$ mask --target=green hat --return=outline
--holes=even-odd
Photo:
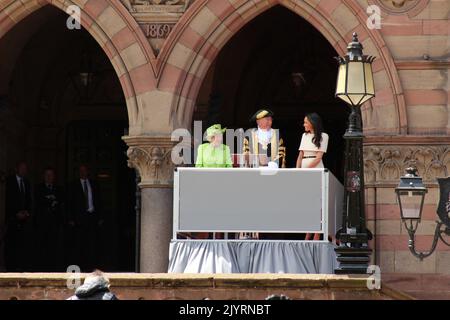
[[[215,124],[213,125],[207,129],[206,134],[207,132],[207,140],[209,141],[211,137],[212,137],[218,134],[223,134],[226,130],[226,128],[222,128],[220,124]]]
[[[271,110],[267,109],[260,109],[251,117],[250,122],[254,122],[257,120],[267,117],[273,117],[274,115],[274,114]]]

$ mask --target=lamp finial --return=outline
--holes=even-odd
[[[349,43],[347,47],[347,56],[348,56],[350,60],[361,60],[363,55],[363,47],[361,43],[359,42],[357,33],[355,32],[354,31],[352,38],[352,42]]]
[[[411,166],[405,169],[406,173],[405,177],[416,177],[418,176],[418,172],[416,171],[418,171],[416,167]]]

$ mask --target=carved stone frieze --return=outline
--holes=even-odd
[[[378,184],[398,184],[400,177],[405,174],[405,169],[410,166],[415,166],[418,170],[419,175],[428,183],[437,183],[436,178],[448,176],[448,170],[450,166],[450,145],[445,145],[372,145],[364,147],[365,185]]]
[[[141,13],[145,13],[154,12],[165,13],[172,12],[181,13],[185,11],[192,1],[193,0],[121,0],[124,5],[132,12]]]

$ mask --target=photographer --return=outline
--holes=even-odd
[[[95,271],[87,275],[82,285],[76,289],[75,294],[67,299],[65,300],[118,300],[115,294],[110,291],[110,282],[108,278],[99,270],[95,270]]]

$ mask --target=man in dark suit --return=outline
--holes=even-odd
[[[35,187],[35,213],[34,220],[38,237],[39,251],[38,249],[39,257],[36,262],[40,263],[38,271],[49,272],[63,272],[62,257],[63,250],[62,245],[62,232],[64,217],[63,218],[64,193],[61,187],[55,184],[56,177],[54,169],[47,167],[44,171],[44,181]]]
[[[96,257],[98,244],[97,238],[98,232],[98,227],[102,225],[103,221],[100,208],[99,190],[95,181],[89,178],[89,168],[85,165],[79,166],[79,178],[71,184],[69,192],[70,196],[69,207],[69,225],[74,228],[75,238],[74,248],[75,254],[71,263],[79,266],[83,271],[88,272],[95,268]]]
[[[22,161],[17,163],[14,175],[7,178],[6,185],[6,202],[5,206],[6,212],[6,220],[7,230],[5,248],[6,267],[8,271],[13,272],[30,271],[31,263],[32,259],[31,255],[32,235],[32,192],[30,183],[27,177],[28,168],[26,162]]]

